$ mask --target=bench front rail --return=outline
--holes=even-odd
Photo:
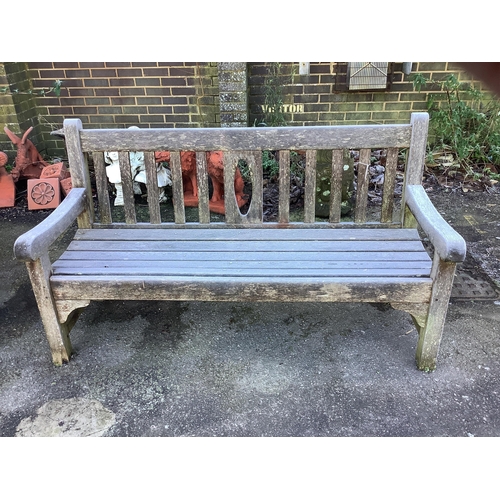
[[[202,129],[131,129],[85,130],[79,120],[65,120],[64,130],[73,189],[63,203],[41,224],[15,241],[16,257],[26,261],[55,364],[68,361],[72,352],[68,334],[80,311],[93,300],[150,300],[366,302],[388,303],[411,314],[418,330],[417,365],[422,370],[434,370],[446,314],[456,263],[465,259],[465,242],[438,214],[421,185],[429,115],[417,112],[409,125]],[[279,151],[279,216],[275,222],[264,222],[262,151]],[[214,218],[210,212],[207,152],[222,150],[225,215]],[[198,204],[196,220],[188,222],[184,205],[181,151],[195,151]],[[317,150],[331,150],[329,217],[325,220],[316,217]],[[304,185],[304,208],[300,222],[290,211],[290,151],[301,151],[305,158]],[[158,196],[156,151],[169,151],[172,186],[172,220],[167,220]],[[359,151],[352,217],[342,216],[342,183],[346,151]],[[376,211],[369,203],[370,167],[373,149],[385,149],[386,157],[382,202]],[[125,206],[119,210],[111,206],[104,152],[118,151]],[[148,211],[136,204],[130,165],[130,152],[144,152]],[[238,206],[235,191],[236,170],[243,160],[251,178],[251,202],[244,214]],[[53,263],[48,258],[49,245],[77,218],[79,228],[64,254]],[[95,207],[87,160],[91,156],[98,202]],[[418,228],[424,233],[433,247],[433,256],[425,250]],[[395,196],[396,180],[404,174],[402,198]],[[407,155],[404,173],[398,165],[398,157],[403,149]]]

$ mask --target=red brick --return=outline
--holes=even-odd
[[[79,64],[76,62],[53,62],[54,68],[79,68]]]
[[[39,70],[40,78],[55,79],[62,79],[66,77],[65,73],[63,70],[57,69],[53,69],[49,70]]]
[[[91,69],[91,74],[93,78],[105,78],[116,77],[117,71],[114,69]]]
[[[81,68],[88,68],[92,69],[97,68],[104,68],[105,65],[104,62],[81,62],[79,63]]]
[[[106,62],[105,65],[107,67],[131,67],[131,63],[129,62]]]
[[[66,73],[65,77],[68,78],[85,78],[90,77],[90,70],[86,69],[81,69],[77,70],[66,70],[65,73]]]
[[[113,86],[117,87],[126,86],[134,86],[136,81],[132,78],[112,78],[114,79],[110,79],[110,85]]]

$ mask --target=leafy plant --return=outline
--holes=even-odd
[[[284,86],[292,81],[294,72],[293,67],[291,74],[287,76],[284,73],[284,68],[282,63],[274,62],[269,65],[267,74],[264,81],[264,97],[263,116],[262,121],[257,124],[260,126],[286,126],[287,124],[283,110],[284,98]]]
[[[427,103],[430,116],[430,124],[429,145],[432,151],[451,151],[455,156],[466,177],[473,177],[477,172],[477,165],[488,164],[500,165],[500,104],[498,100],[489,98],[479,90],[467,84],[461,82],[452,74],[442,81],[431,80],[420,74],[415,74],[413,78],[413,86],[418,92],[425,86],[429,86],[435,91],[428,94]]]
[[[275,156],[274,152],[265,150],[266,151],[262,151],[262,162],[263,172],[268,174],[272,178],[278,176],[279,172],[279,163]]]
[[[35,91],[31,89],[27,91],[20,91],[17,89],[12,89],[11,92],[12,94],[27,95],[37,95],[44,96],[53,92],[55,96],[60,97],[61,89],[63,85],[63,81],[59,80],[55,80],[53,84],[50,88],[46,89],[43,88],[39,90]],[[10,89],[8,86],[6,87],[0,87],[0,93],[7,93]]]

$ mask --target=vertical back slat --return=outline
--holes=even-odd
[[[405,227],[415,227],[416,223],[410,211],[406,208],[405,195],[406,185],[421,184],[424,170],[426,149],[429,123],[429,115],[426,113],[412,113],[411,118],[412,133],[405,172],[404,183],[404,187],[402,195],[402,212],[401,210],[402,224]]]
[[[251,151],[247,152],[247,158],[251,159],[252,169],[252,199],[246,218],[249,223],[261,223],[263,220],[263,178],[262,155],[262,151],[258,150],[259,151]]]
[[[333,150],[332,155],[332,169],[330,193],[330,204],[329,221],[332,223],[336,223],[340,222],[341,216],[342,190],[343,164],[343,150]]]
[[[64,131],[66,148],[69,162],[72,182],[73,187],[82,187],[86,189],[87,195],[87,208],[78,217],[78,227],[82,229],[90,228],[94,220],[94,207],[92,197],[92,192],[86,154],[85,156],[82,152],[80,138],[80,131],[83,129],[81,120],[77,119],[64,119]]]
[[[224,155],[224,200],[225,218],[226,222],[234,224],[235,223],[241,223],[241,214],[235,200],[234,189],[235,169],[239,158],[245,153],[238,154],[234,152],[225,152]],[[249,165],[251,172],[253,166]]]
[[[96,185],[99,207],[100,223],[105,224],[112,224],[112,218],[109,195],[108,184],[108,180],[107,178],[103,152],[94,152],[93,157]]]
[[[208,174],[207,171],[207,160],[205,152],[197,152],[196,155],[197,180],[198,190],[198,203],[199,223],[206,224],[210,222],[209,199]]]
[[[357,223],[362,223],[366,222],[366,214],[368,193],[369,181],[369,169],[371,157],[371,149],[360,149],[357,176],[357,189],[356,198],[355,221]]]
[[[290,150],[281,150],[279,153],[279,223],[289,223],[290,196]]]
[[[237,151],[235,152],[224,153],[224,187],[225,215],[227,223],[236,224],[249,224],[262,222],[263,218],[263,190],[262,167],[262,155],[261,151]],[[249,168],[252,181],[252,197],[248,211],[245,215],[242,215],[236,201],[235,190],[235,172],[240,158],[247,162]]]
[[[160,195],[159,194],[158,180],[157,169],[154,152],[146,152],[144,155],[145,166],[147,185],[147,197],[149,209],[150,223],[155,224],[160,224],[161,220],[159,200]]]
[[[170,163],[172,183],[173,204],[174,210],[174,222],[180,224],[185,224],[185,216],[184,201],[182,177],[182,173],[180,156],[180,152],[176,151],[177,152],[171,152],[170,157]]]
[[[136,224],[135,198],[134,197],[132,176],[130,162],[129,152],[125,151],[119,151],[119,160],[121,180],[123,190],[125,221],[128,224]]]
[[[412,113],[411,117],[412,133],[406,169],[405,184],[421,184],[425,162],[426,146],[427,142],[429,119],[429,115],[426,113]]]
[[[315,219],[316,182],[316,150],[307,150],[306,153],[305,180],[304,207],[304,222],[309,223],[314,223]]]
[[[387,151],[386,162],[384,176],[383,193],[381,213],[381,222],[384,223],[392,222],[393,218],[394,200],[394,191],[395,187],[397,166],[398,152],[398,148],[389,148]]]

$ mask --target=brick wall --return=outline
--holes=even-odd
[[[308,75],[299,75],[299,63],[283,63],[281,76],[284,86],[284,104],[285,118],[290,125],[311,125],[409,123],[411,112],[426,110],[427,92],[415,92],[408,76],[402,72],[402,63],[389,63],[388,90],[358,91],[350,91],[348,87],[348,63],[317,62],[309,64],[310,70]],[[262,108],[265,98],[266,77],[269,70],[269,63],[248,63],[250,123],[259,123],[263,116]],[[412,63],[412,73],[419,72],[432,79],[439,80],[454,72],[462,82],[471,82],[471,78],[454,63]]]
[[[8,154],[11,163],[16,155],[16,150],[9,138],[4,134],[4,127],[6,126],[18,136],[22,136],[24,132],[32,126],[34,126],[34,130],[29,134],[29,139],[36,143],[41,142],[42,138],[36,129],[37,121],[37,112],[35,98],[32,92],[32,88],[27,69],[27,63],[0,63],[0,88],[8,87],[9,91],[4,93],[0,93],[0,150]]]
[[[97,63],[34,62],[30,63],[0,63],[0,86],[9,85],[11,90],[18,89],[19,93],[0,94],[0,149],[6,151],[12,160],[15,155],[12,145],[2,130],[5,125],[18,134],[33,126],[30,137],[43,155],[49,158],[65,155],[64,142],[49,133],[60,128],[65,117],[79,117],[86,127],[207,127],[257,125],[262,119],[266,82],[270,63],[202,63],[174,62],[158,63],[103,62]],[[408,123],[411,112],[426,110],[427,92],[414,92],[410,79],[402,71],[402,63],[390,63],[387,89],[372,91],[348,91],[348,63],[336,62],[311,62],[308,75],[299,75],[299,63],[281,63],[285,119],[291,125],[312,125],[388,123]],[[412,72],[420,72],[429,78],[440,79],[454,72],[463,82],[470,81],[466,73],[453,63],[422,63],[413,63]],[[63,80],[60,97],[50,93],[42,97],[35,95],[43,89],[49,89],[56,80]]]
[[[60,153],[64,146],[63,142],[50,135],[50,131],[60,129],[65,117],[77,117],[82,120],[84,127],[103,128],[138,126],[142,128],[167,127],[219,127],[217,63],[159,62],[105,62],[71,63],[57,62],[51,63],[37,62],[28,64],[30,80],[34,90],[51,87],[56,79],[63,80],[63,86],[59,97],[52,94],[35,98],[39,118],[38,125],[48,155]]]

